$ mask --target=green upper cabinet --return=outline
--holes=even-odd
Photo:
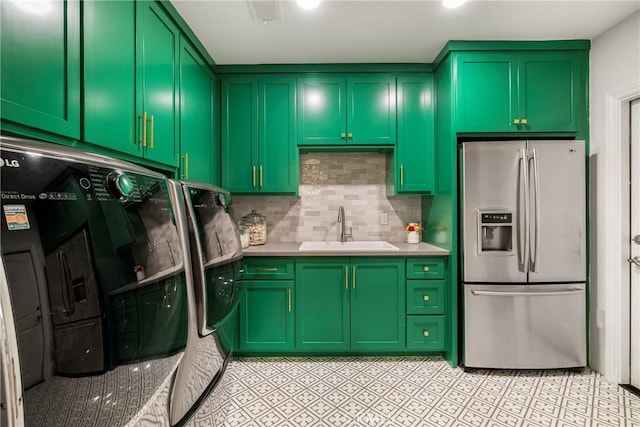
[[[340,77],[309,76],[298,79],[298,105],[297,109],[298,145],[340,145],[349,144],[372,145],[392,145],[396,143],[396,82],[393,76],[356,76],[344,78]]]
[[[456,100],[457,132],[578,132],[582,125],[581,118],[586,110],[585,54],[577,51],[533,51],[529,52],[475,52],[459,53],[455,55],[457,74]]]
[[[219,170],[218,165],[219,159],[215,123],[215,116],[217,109],[215,109],[215,78],[209,67],[185,38],[181,38],[180,45],[180,150],[181,154],[180,171],[181,179],[215,184],[219,184]]]
[[[80,21],[79,2],[73,1],[39,2],[0,1],[0,74],[1,98],[0,109],[3,129],[38,137],[41,133],[53,134],[72,139],[80,138]]]
[[[178,73],[179,43],[180,34],[176,26],[159,4],[155,2],[142,1],[136,2],[137,12],[137,84],[139,96],[137,100],[137,116],[140,123],[144,157],[166,165],[177,166],[179,126],[178,101],[179,91]]]
[[[84,141],[120,152],[136,156],[142,156],[142,145],[136,137],[136,77],[135,73],[136,57],[135,47],[136,33],[135,3],[131,1],[92,1],[83,3],[83,40],[84,52],[83,56],[84,88]]]
[[[394,155],[393,171],[387,175],[393,178],[393,194],[434,192],[435,163],[434,152],[434,112],[433,75],[428,75],[415,75],[398,77],[397,86],[398,140]]]
[[[222,185],[230,191],[238,193],[295,193],[298,189],[298,155],[295,143],[295,78],[286,77],[240,77],[223,78],[222,88]]]
[[[296,350],[333,351],[359,350],[366,351],[402,351],[405,347],[405,286],[404,259],[379,258],[371,259],[354,258],[350,260],[331,258],[312,258],[296,261]]]

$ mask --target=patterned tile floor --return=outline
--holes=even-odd
[[[640,427],[640,398],[604,379],[601,375],[588,369],[581,373],[566,371],[503,371],[481,370],[467,373],[451,367],[440,358],[416,357],[394,358],[386,357],[348,358],[328,357],[324,358],[256,358],[236,359],[228,366],[226,390],[230,400],[223,427],[312,427],[419,426],[518,427],[549,426],[558,427],[577,426]]]

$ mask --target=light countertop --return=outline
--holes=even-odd
[[[264,245],[252,246],[243,250],[243,256],[325,256],[329,257],[334,256],[379,256],[383,257],[402,256],[445,256],[449,255],[449,251],[426,243],[412,244],[393,242],[388,242],[398,248],[398,250],[358,250],[304,251],[299,250],[301,242],[292,242],[288,243],[268,243]]]

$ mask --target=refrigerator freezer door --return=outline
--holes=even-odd
[[[56,373],[61,374],[73,375],[104,371],[104,362],[102,328],[100,317],[53,328],[54,330]]]
[[[53,325],[59,325],[95,317],[101,314],[98,298],[98,290],[89,248],[86,231],[82,230],[72,238],[46,257],[46,269]]]
[[[529,163],[529,171],[531,183],[530,222],[530,255],[529,282],[534,283],[582,282],[586,280],[586,209],[585,152],[584,141],[542,140],[528,142]]]
[[[527,278],[525,260],[526,243],[525,238],[525,211],[526,149],[526,141],[513,141],[497,142],[464,142],[462,152],[463,184],[462,195],[464,262],[463,278],[464,282],[489,282],[493,283],[526,282]],[[504,251],[481,251],[481,241],[490,230],[483,231],[480,226],[480,218],[483,212],[507,213],[512,215],[512,250],[508,252]]]
[[[564,285],[465,285],[464,304],[465,308],[464,335],[464,365],[468,367],[508,369],[550,369],[586,366],[586,316],[585,283]]]

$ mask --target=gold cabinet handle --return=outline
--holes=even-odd
[[[423,336],[426,337],[430,336],[429,335],[429,331],[425,330],[423,332]]]
[[[252,167],[252,186],[255,187],[256,185],[256,168],[254,164]]]
[[[513,124],[518,125],[520,124],[520,120],[518,119],[514,119],[513,122]]]
[[[526,118],[522,118],[524,119],[521,119],[521,124],[524,125],[528,124],[528,120]]]
[[[150,118],[150,148],[153,149],[154,149],[154,115],[151,115]]]
[[[401,187],[404,186],[404,168],[402,164],[400,166],[400,185]]]
[[[263,168],[261,164],[259,167],[259,186],[262,187],[263,185]]]
[[[423,269],[424,272],[429,272],[429,268],[428,266],[424,266]]]
[[[430,299],[429,295],[424,295],[423,298],[424,301],[429,301]]]
[[[143,147],[146,147],[147,143],[147,113],[143,111],[142,118],[142,143]]]
[[[344,139],[346,138],[346,133],[344,132],[343,131],[340,135],[341,138]]]
[[[352,266],[352,284],[354,291],[356,288],[356,266]]]
[[[353,139],[353,133],[348,133],[348,137],[349,139]]]
[[[288,289],[288,311],[291,312],[291,289]]]
[[[274,267],[257,267],[256,270],[261,271],[277,271],[278,269]]]
[[[345,289],[348,290],[348,266],[345,266]]]
[[[186,180],[188,179],[189,172],[189,155],[187,151],[185,154],[186,155],[181,156],[184,160],[184,173],[182,174],[182,178]]]

